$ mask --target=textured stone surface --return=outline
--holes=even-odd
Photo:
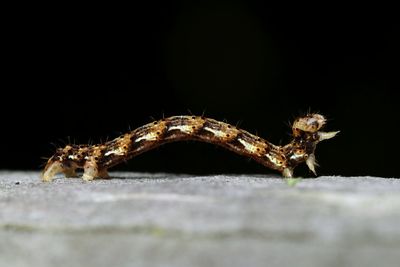
[[[294,186],[288,186],[285,181],[274,176],[260,175],[235,175],[201,176],[135,173],[111,173],[116,179],[102,180],[86,183],[79,179],[60,178],[51,183],[41,183],[37,172],[4,172],[0,173],[0,266],[212,266],[398,266],[400,261],[400,179],[364,177],[320,177],[316,179],[303,179]]]

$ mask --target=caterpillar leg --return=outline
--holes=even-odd
[[[316,161],[315,156],[315,154],[310,154],[307,159],[306,162],[307,165],[309,169],[313,172],[315,176],[317,175],[316,172],[315,168],[317,165],[317,167],[319,166]]]
[[[98,173],[98,168],[97,164],[93,161],[86,161],[85,165],[84,166],[84,172],[82,178],[82,179],[86,181],[90,181],[97,177],[99,172]]]
[[[108,175],[107,169],[100,169],[99,171],[98,165],[93,161],[87,161],[84,166],[84,172],[82,178],[83,180],[87,181],[91,181],[96,178],[110,178],[109,173]]]
[[[282,176],[285,178],[292,178],[293,176],[293,169],[289,168],[285,168],[282,172]]]
[[[61,163],[58,161],[49,161],[46,166],[42,174],[42,181],[47,182],[53,181],[52,180],[55,175],[64,171],[62,163]]]

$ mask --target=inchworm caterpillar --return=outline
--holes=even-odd
[[[105,143],[94,145],[70,145],[57,149],[55,154],[49,159],[42,174],[42,181],[50,181],[58,173],[63,173],[68,177],[76,176],[75,170],[82,167],[84,171],[82,178],[87,181],[97,178],[108,178],[108,169],[135,156],[166,143],[187,140],[193,140],[215,144],[237,153],[251,158],[267,167],[281,172],[284,177],[292,177],[294,168],[300,163],[305,162],[311,171],[316,175],[315,168],[316,164],[314,150],[320,141],[332,138],[339,132],[323,132],[319,130],[326,124],[326,119],[321,114],[309,114],[294,120],[292,127],[292,141],[284,146],[277,146],[257,136],[226,123],[200,116],[175,116],[152,122]]]

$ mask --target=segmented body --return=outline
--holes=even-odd
[[[269,168],[280,171],[285,177],[290,177],[295,166],[307,160],[314,152],[316,145],[321,138],[318,131],[310,132],[299,129],[294,130],[294,140],[286,146],[277,146],[253,134],[229,124],[212,119],[199,116],[174,116],[147,124],[104,144],[92,145],[70,145],[58,150],[49,160],[42,175],[43,181],[50,181],[55,174],[62,172],[69,176],[76,176],[75,171],[78,167],[84,169],[83,179],[88,180],[95,178],[108,178],[107,170],[112,167],[133,157],[166,143],[187,140],[194,140],[216,144],[237,153],[251,158]],[[325,122],[325,118],[318,126],[319,130]]]

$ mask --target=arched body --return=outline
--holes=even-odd
[[[325,117],[318,114],[311,114],[296,119],[293,125],[293,140],[285,146],[277,146],[257,136],[226,123],[199,116],[176,116],[167,118],[147,124],[104,144],[90,145],[68,145],[63,148],[57,149],[56,153],[49,159],[42,175],[42,181],[50,181],[58,173],[64,173],[67,177],[76,176],[75,169],[84,168],[83,180],[89,180],[108,177],[107,170],[112,167],[133,157],[166,143],[187,140],[193,140],[211,143],[221,146],[234,152],[251,158],[267,167],[281,172],[284,177],[291,177],[296,166],[302,162],[306,162],[311,171],[315,172],[315,160],[314,151],[316,146],[320,141],[334,137],[338,132],[332,132],[328,133],[319,131],[326,123]]]

